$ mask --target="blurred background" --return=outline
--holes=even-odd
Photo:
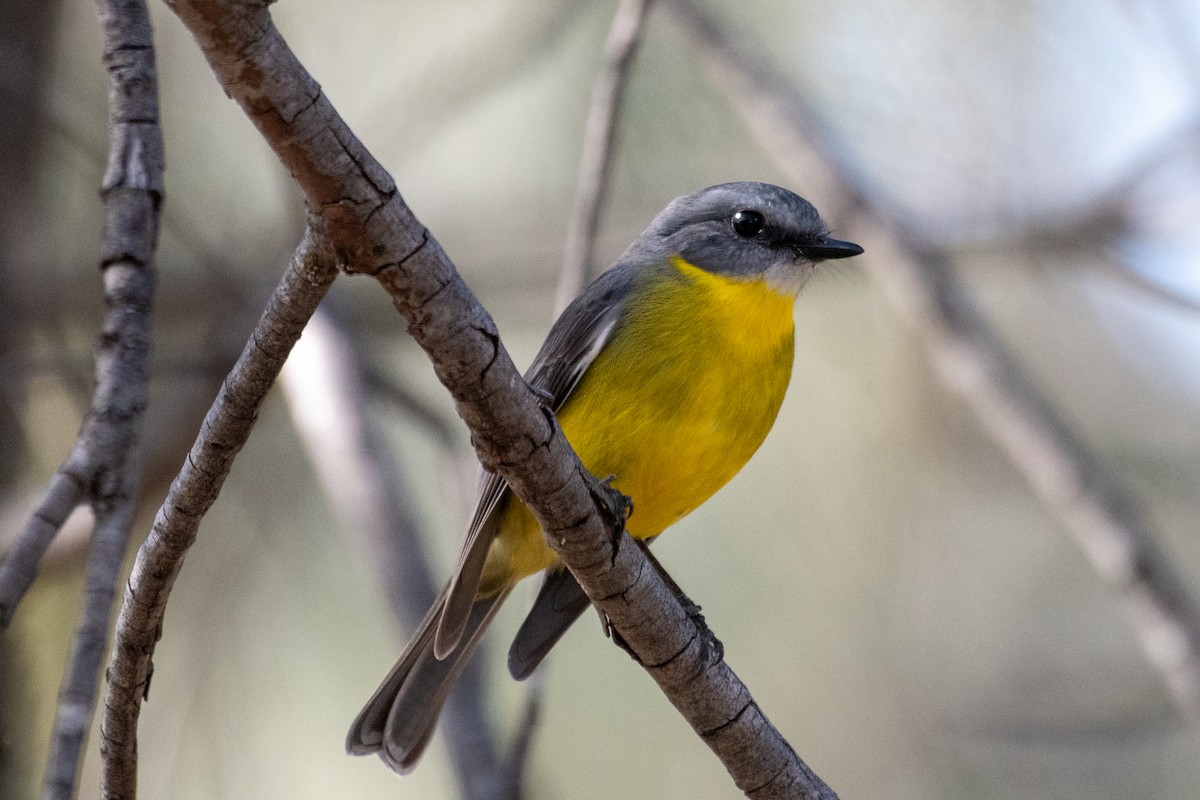
[[[946,255],[973,302],[1037,389],[1135,502],[1160,546],[1195,594],[1200,592],[1200,190],[1200,6],[1184,0],[1034,0],[1022,3],[895,0],[711,2],[702,5],[786,77],[825,136],[824,163],[811,171],[775,160],[672,13],[652,8],[630,81],[596,261],[609,264],[670,198],[716,182],[753,179],[784,183],[816,203],[839,237],[866,243],[887,224]],[[777,426],[757,456],[723,492],[663,537],[655,551],[725,643],[726,658],[797,751],[845,798],[1187,798],[1200,786],[1200,741],[1143,653],[1126,609],[965,404],[938,380],[923,346],[867,273],[888,270],[888,248],[822,269],[798,299],[794,381]],[[297,356],[202,528],[173,593],[139,732],[142,796],[187,798],[460,797],[460,780],[440,738],[414,774],[399,781],[376,760],[343,755],[345,728],[401,650],[408,628],[391,609],[387,562],[344,510],[363,493],[353,473],[328,470],[337,434],[313,433],[328,375]],[[615,4],[528,0],[319,3],[293,0],[272,7],[284,35],[494,316],[518,366],[527,366],[549,326],[591,86]],[[107,147],[100,40],[92,4],[9,0],[0,29],[0,189],[0,548],[15,537],[43,485],[69,451],[91,391],[93,346],[103,310],[99,282],[100,183]],[[225,97],[186,31],[159,3],[154,5],[167,167],[141,537],[302,230],[300,195],[239,109]],[[525,776],[528,798],[738,796],[724,770],[639,669],[585,615],[549,658]],[[338,340],[366,376],[361,404],[438,584],[447,576],[468,516],[474,469],[466,431],[384,293],[366,278],[340,278],[326,303]],[[35,797],[80,594],[88,521],[81,511],[55,543],[38,580],[0,641],[0,795]],[[528,599],[518,591],[485,643],[485,717],[500,752],[516,738],[528,686],[510,681],[501,659]],[[98,736],[92,733],[80,797],[99,797]],[[838,202],[851,182],[875,214]]]

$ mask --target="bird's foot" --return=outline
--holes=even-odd
[[[704,664],[711,665],[722,661],[724,656],[724,648],[723,644],[709,627],[701,611],[701,607],[693,602],[684,594],[680,591],[678,598],[686,613],[696,626],[702,651],[702,660]]]
[[[598,507],[603,520],[610,530],[612,549],[612,564],[616,560],[620,540],[625,531],[625,523],[633,511],[633,502],[629,497],[611,485],[617,476],[611,474],[600,481],[589,475],[589,490]]]

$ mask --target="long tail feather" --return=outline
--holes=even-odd
[[[468,615],[461,644],[441,661],[434,656],[434,635],[446,598],[445,589],[426,616],[396,664],[353,722],[346,740],[347,752],[354,755],[378,754],[390,768],[402,775],[412,770],[426,748],[449,690],[468,662],[484,632],[508,594],[508,590],[475,602]]]
[[[502,489],[496,500],[482,518],[473,523],[449,583],[443,594],[444,601],[434,637],[434,652],[438,658],[443,658],[456,649],[467,631],[468,622],[477,594],[491,544],[498,533],[506,503],[507,489]]]

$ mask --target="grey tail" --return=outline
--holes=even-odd
[[[353,755],[377,754],[395,773],[406,774],[413,769],[429,743],[448,692],[468,662],[490,622],[509,593],[507,589],[494,596],[475,601],[470,610],[459,645],[441,660],[434,657],[434,636],[446,599],[445,589],[439,596],[395,665],[352,724],[346,740],[346,751]]]
[[[508,654],[509,673],[517,680],[524,680],[532,673],[567,630],[590,605],[590,601],[570,572],[559,566],[547,571],[545,579],[533,606],[515,637]]]

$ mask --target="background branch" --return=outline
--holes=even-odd
[[[971,302],[944,254],[911,244],[887,261],[887,276],[881,266],[871,270],[893,306],[919,336],[942,382],[968,404],[984,428],[1022,473],[1040,500],[1082,549],[1098,575],[1125,599],[1134,629],[1150,662],[1160,670],[1180,711],[1194,725],[1200,725],[1200,620],[1192,598],[1161,549],[1137,505],[1024,375]]]
[[[575,198],[568,223],[564,256],[555,299],[555,308],[560,311],[576,297],[589,280],[593,268],[594,248],[600,217],[610,180],[612,159],[620,111],[632,64],[640,42],[645,15],[653,0],[620,0],[603,49],[601,66],[594,79],[579,166]]]
[[[945,386],[961,398],[1001,450],[1012,460],[1046,508],[1081,547],[1099,576],[1126,600],[1134,627],[1149,661],[1159,669],[1181,712],[1194,724],[1200,724],[1200,615],[1184,584],[1161,551],[1147,521],[1111,472],[1066,425],[1003,346],[950,268],[951,255],[920,240],[915,233],[898,231],[893,216],[874,199],[874,194],[812,108],[784,75],[758,56],[761,50],[734,36],[692,0],[662,0],[665,9],[763,147],[796,184],[824,183],[834,188],[844,206],[861,208],[869,217],[873,234],[861,240],[871,255],[862,262],[899,317],[909,324]],[[820,164],[837,165],[833,174]]]
[[[450,452],[456,444],[456,437],[450,420],[442,413],[433,408],[400,380],[366,359],[358,353],[364,392],[386,402],[403,415],[411,416],[419,425],[422,430],[432,435],[443,450]]]
[[[51,478],[48,486],[17,540],[6,554],[0,569],[0,626],[7,627],[11,622],[17,606],[36,578],[41,561],[57,533],[86,494],[87,468],[87,455],[85,446],[78,444],[71,455]]]
[[[99,670],[104,654],[114,595],[136,509],[141,470],[139,442],[143,414],[148,401],[148,361],[151,342],[150,317],[154,291],[154,260],[162,186],[162,151],[152,39],[148,17],[140,0],[114,0],[96,4],[104,38],[104,61],[109,74],[109,160],[101,187],[106,217],[101,259],[106,314],[96,354],[96,389],[76,445],[55,476],[0,571],[0,624],[7,625],[35,576],[47,548],[77,504],[87,498],[96,519],[86,565],[83,606],[60,689],[42,797],[66,800],[73,796],[86,735],[94,713]]]

